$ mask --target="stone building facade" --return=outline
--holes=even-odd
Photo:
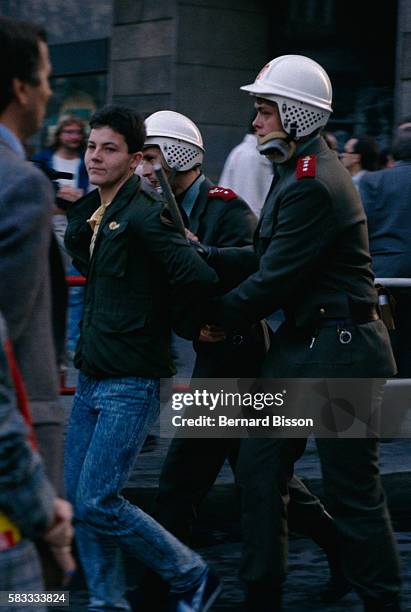
[[[411,112],[411,4],[409,0],[391,0],[387,2],[348,0],[290,0],[286,2],[257,0],[78,0],[0,0],[0,14],[32,19],[44,24],[48,31],[54,71],[53,84],[55,95],[50,106],[49,125],[64,111],[77,109],[87,117],[95,106],[110,101],[131,105],[145,114],[167,108],[185,113],[198,123],[203,134],[207,151],[207,172],[216,179],[229,150],[241,140],[252,112],[252,105],[247,95],[239,91],[239,86],[252,81],[263,64],[274,56],[287,53],[305,54],[322,63],[331,76],[335,91],[334,113],[329,125],[342,143],[349,135],[369,132],[379,137],[381,144],[388,144],[393,123]]]

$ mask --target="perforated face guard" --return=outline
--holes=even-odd
[[[178,171],[186,171],[202,164],[204,154],[201,149],[184,141],[168,137],[154,136],[148,136],[143,147],[155,146],[159,148],[166,168]]]
[[[281,122],[285,131],[294,139],[298,139],[309,135],[327,123],[330,114],[329,112],[302,102],[296,101],[289,99],[280,97],[276,99],[280,115]],[[293,135],[293,127],[295,132]]]
[[[174,168],[178,171],[185,171],[191,169],[197,165],[201,165],[203,158],[203,153],[195,147],[182,141],[171,139],[164,139],[160,146],[163,155],[167,164],[170,168]]]

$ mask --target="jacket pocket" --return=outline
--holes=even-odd
[[[108,304],[100,308],[93,313],[92,321],[92,325],[100,331],[106,333],[127,333],[144,331],[150,321],[152,309],[152,304],[151,299],[146,299],[139,300],[129,300],[125,302],[114,302],[110,305]]]
[[[98,272],[100,276],[107,276],[122,277],[126,274],[127,260],[127,231],[128,221],[123,221],[119,223],[112,221],[102,228],[102,235],[99,240],[99,244],[97,245],[95,254],[98,259]]]

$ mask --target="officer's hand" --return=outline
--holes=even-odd
[[[201,342],[214,343],[224,341],[226,338],[226,333],[224,329],[218,326],[214,325],[210,325],[207,324],[200,330],[199,339],[197,339]]]
[[[190,229],[185,228],[186,238],[190,241],[197,242],[199,241],[198,237],[189,230]]]
[[[209,246],[203,244],[198,240],[193,240],[189,238],[188,241],[189,243],[204,260],[205,261],[210,264],[217,259],[219,253],[219,249],[217,247]]]

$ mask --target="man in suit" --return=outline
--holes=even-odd
[[[51,316],[49,256],[53,196],[51,186],[43,174],[26,161],[22,143],[41,126],[50,92],[48,80],[50,66],[45,32],[34,24],[0,17],[0,51],[3,58],[0,69],[0,306],[4,315],[17,364],[28,392],[30,405],[26,406],[26,399],[20,383],[18,401],[27,411],[31,408],[47,472],[56,486],[60,483],[63,413],[59,403]],[[0,405],[0,509],[1,568],[0,578],[1,590],[42,589],[42,582],[38,561],[31,539],[41,537],[52,523],[63,536],[59,541],[49,532],[51,545],[67,547],[71,541],[70,505],[55,496],[55,492],[45,476],[43,465],[36,453],[32,452],[26,440],[26,432],[17,408],[6,361],[5,338],[5,323],[0,319]]]
[[[0,307],[6,319],[18,362],[27,390],[37,435],[48,475],[57,489],[61,490],[63,431],[64,412],[59,400],[56,359],[52,333],[49,255],[51,235],[52,209],[54,197],[51,184],[41,172],[26,161],[23,142],[39,129],[43,120],[47,102],[51,93],[48,81],[50,66],[45,33],[35,26],[1,17],[0,26],[0,49],[3,57],[8,59],[2,63],[0,71],[0,270],[2,281],[0,285]]]
[[[262,378],[371,378],[358,385],[365,397],[361,408],[377,410],[381,394],[379,384],[373,398],[373,379],[390,376],[396,371],[387,331],[377,312],[377,297],[371,270],[365,215],[355,187],[333,151],[329,149],[319,133],[331,114],[332,89],[328,75],[315,61],[301,56],[288,55],[274,59],[261,70],[254,83],[242,88],[254,97],[257,114],[254,124],[259,140],[259,150],[276,164],[279,177],[267,197],[255,236],[254,248],[204,251],[204,255],[219,273],[246,277],[239,286],[214,301],[214,314],[208,306],[203,319],[230,330],[245,322],[251,324],[279,308],[283,309],[286,320],[274,336],[262,368]],[[399,564],[389,517],[378,471],[378,435],[360,439],[317,438],[329,510],[337,523],[346,574],[362,599],[365,611],[399,610]],[[287,482],[293,472],[294,461],[304,452],[306,438],[244,439],[236,469],[242,499],[244,544],[241,576],[247,586],[247,609],[261,612],[279,610],[281,605],[281,585],[286,571],[286,513],[288,497]]]
[[[140,189],[140,178],[134,173],[141,158],[145,136],[144,121],[134,110],[123,107],[108,106],[95,113],[91,119],[85,160],[91,183],[99,187],[71,206],[68,211],[68,225],[65,242],[74,264],[86,277],[83,320],[74,362],[80,375],[67,435],[65,471],[68,495],[74,506],[77,540],[90,594],[90,606],[95,610],[129,608],[124,596],[126,587],[122,555],[126,552],[156,571],[169,583],[179,601],[175,609],[199,611],[210,605],[219,590],[203,560],[137,507],[127,501],[121,494],[136,458],[159,411],[159,379],[175,373],[170,353],[171,324],[182,325],[184,333],[195,333],[190,323],[194,300],[212,295],[217,281],[216,275],[190,247],[185,238],[164,222],[163,205]]]
[[[411,125],[406,126],[400,124],[396,130],[392,146],[392,154],[395,162],[393,167],[366,174],[362,179],[359,185],[360,194],[367,217],[370,247],[374,274],[378,277],[411,278],[411,224],[410,219],[411,197]],[[411,288],[394,288],[390,289],[396,302],[395,309],[395,329],[390,333],[400,377],[411,378]]]

